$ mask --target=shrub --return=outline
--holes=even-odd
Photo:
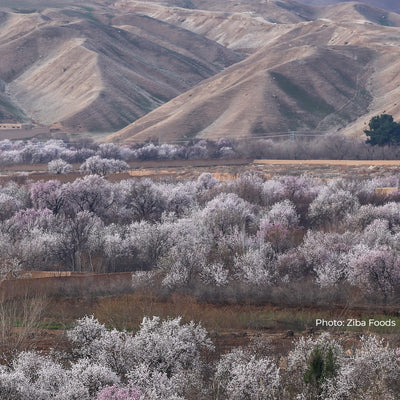
[[[271,245],[268,242],[257,249],[249,249],[247,252],[240,256],[236,257],[234,262],[235,278],[239,281],[252,286],[265,286],[270,285],[274,282],[276,270],[275,265],[276,259],[276,255]]]
[[[335,378],[330,380],[326,386],[324,399],[331,400],[364,399],[369,400],[378,399],[398,399],[399,391],[400,368],[396,359],[396,354],[395,350],[390,348],[384,340],[373,336],[362,336],[360,345],[351,356],[346,358],[340,365],[339,369]]]
[[[358,246],[355,250],[349,262],[349,281],[353,284],[362,288],[373,294],[381,293],[385,302],[398,291],[398,286],[400,283],[400,260],[389,248],[385,247],[370,249],[365,246]]]
[[[105,176],[111,173],[121,172],[129,169],[129,165],[125,162],[121,160],[102,158],[97,155],[89,158],[79,167],[80,171],[84,173],[97,174],[95,175]]]
[[[95,400],[140,400],[142,395],[140,391],[135,388],[131,387],[123,387],[121,388],[117,386],[108,386],[99,392]]]
[[[57,160],[53,160],[48,163],[48,170],[50,173],[57,174],[65,174],[69,173],[72,169],[72,165],[61,159],[55,159]]]
[[[294,342],[294,349],[288,354],[288,367],[287,371],[290,381],[289,385],[299,394],[301,399],[323,399],[327,387],[332,379],[336,377],[342,364],[346,362],[343,348],[340,343],[333,339],[329,334],[325,332],[316,338],[306,338],[302,337]]]
[[[236,227],[242,230],[246,230],[254,219],[253,207],[247,202],[232,193],[224,194],[222,193],[207,203],[200,216],[206,227],[216,236],[230,233]]]
[[[228,353],[222,356],[217,365],[215,377],[217,384],[221,387],[227,398],[234,400],[272,400],[277,398],[280,382],[280,372],[273,359],[267,356],[258,358],[254,355],[247,353],[240,349],[235,349]]]
[[[333,286],[346,280],[349,272],[348,265],[348,256],[349,252],[354,246],[360,242],[360,237],[359,233],[347,232],[343,234],[335,233],[326,233],[309,231],[306,235],[302,244],[299,249],[307,263],[307,268],[311,268],[318,284],[323,287]]]
[[[260,224],[260,229],[262,229],[262,224],[279,224],[287,228],[294,228],[298,227],[299,221],[299,217],[297,214],[294,204],[289,200],[284,200],[284,201],[276,203],[273,205],[267,214],[263,219]]]
[[[328,226],[333,224],[337,224],[345,218],[347,214],[355,213],[359,207],[358,198],[349,192],[341,189],[336,189],[328,187],[324,187],[316,198],[310,205],[309,210],[309,217],[315,226]]]

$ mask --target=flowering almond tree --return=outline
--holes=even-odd
[[[72,169],[72,165],[61,159],[55,159],[57,160],[53,160],[48,163],[48,170],[50,173],[57,174],[65,174],[69,173]]]
[[[141,392],[135,388],[131,387],[123,387],[121,388],[115,385],[116,386],[109,386],[101,390],[97,395],[96,400],[141,400],[142,396]]]
[[[102,176],[106,176],[108,174],[112,173],[121,172],[129,169],[129,165],[125,162],[121,160],[101,158],[98,154],[87,159],[80,167],[80,171],[86,173],[94,174]]]

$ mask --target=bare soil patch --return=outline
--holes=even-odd
[[[259,160],[245,159],[207,159],[205,160],[180,160],[158,161],[141,161],[129,162],[130,169],[128,172],[111,174],[106,177],[109,181],[116,182],[131,178],[150,178],[156,180],[175,179],[180,180],[195,179],[203,173],[212,173],[214,177],[222,181],[236,178],[241,174],[247,171],[257,171],[266,178],[271,178],[286,175],[301,175],[305,174],[320,179],[330,179],[344,177],[370,178],[400,173],[400,160],[285,160],[263,159]],[[47,164],[23,164],[8,166],[1,166],[0,171],[0,183],[4,184],[10,181],[24,182],[56,179],[64,183],[71,182],[84,175],[79,172],[79,164],[73,164],[73,172],[63,175],[50,174],[47,170]]]
[[[262,164],[260,165],[317,165],[340,166],[396,166],[400,166],[400,160],[285,160],[263,159],[257,159],[252,162],[256,165]]]

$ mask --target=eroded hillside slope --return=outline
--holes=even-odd
[[[263,23],[269,27],[263,31],[264,46],[255,45],[252,55],[176,98],[112,136],[109,140],[132,141],[161,136],[167,140],[196,137],[210,138],[252,136],[294,131],[310,131],[323,132],[343,129],[351,133],[360,131],[370,116],[383,112],[391,112],[396,118],[400,118],[400,109],[394,100],[398,94],[400,78],[396,71],[400,70],[399,37],[400,15],[393,13],[384,13],[391,26],[381,25],[382,10],[357,3],[344,3],[328,7],[311,9],[308,13],[310,21],[282,24]],[[287,11],[299,16],[299,11],[310,10],[293,2],[286,2],[284,8],[280,2],[274,2]],[[226,47],[236,47],[234,43],[225,42]],[[200,26],[193,23],[193,31]],[[216,40],[224,40],[210,34]]]
[[[348,2],[326,6],[337,0],[246,0],[239,2],[228,2],[221,0],[90,0],[84,3],[73,0],[5,0],[0,7],[0,120],[34,120],[45,125],[59,123],[72,131],[120,131],[109,140],[129,141],[160,137],[166,140],[197,137],[252,136],[293,131],[324,131],[341,130],[351,133],[361,131],[370,116],[389,111],[399,120],[400,110],[396,100],[400,94],[399,61],[400,15],[389,11],[397,9],[391,0],[381,3],[388,8],[384,10],[367,5],[375,1]]]
[[[2,11],[0,21],[0,89],[4,98],[0,94],[0,112],[9,118],[22,119],[21,114],[47,125],[58,122],[74,130],[110,131],[123,127],[172,98],[189,89],[204,79],[214,75],[226,67],[242,59],[241,55],[197,34],[145,16],[115,11],[112,15],[107,8],[70,6],[66,8],[49,8],[25,11]]]

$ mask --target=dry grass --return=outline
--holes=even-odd
[[[302,331],[313,325],[315,309],[304,309],[280,307],[268,305],[221,305],[199,302],[194,297],[178,294],[174,294],[167,298],[160,298],[150,293],[137,293],[133,294],[100,297],[96,298],[59,298],[51,299],[43,319],[46,326],[70,326],[74,320],[83,316],[92,314],[108,326],[120,329],[136,330],[144,316],[151,316],[155,315],[165,318],[173,318],[181,316],[185,322],[193,321],[202,323],[209,331],[222,332],[262,331],[279,332],[291,329],[297,331]],[[332,311],[322,311],[322,315],[329,315]]]
[[[278,333],[290,330],[297,332],[302,332],[315,326],[315,318],[321,318],[329,319],[336,318],[369,318],[373,316],[378,319],[391,318],[399,320],[396,311],[392,309],[385,312],[377,310],[375,312],[358,309],[349,309],[344,306],[330,307],[279,306],[268,304],[224,304],[220,305],[201,302],[191,296],[179,294],[173,294],[164,300],[148,292],[127,295],[98,298],[93,305],[92,313],[100,320],[110,326],[135,330],[145,316],[157,315],[163,318],[174,318],[180,316],[187,322],[192,321],[201,322],[208,331],[222,332],[231,331],[241,332],[250,331]],[[393,333],[393,328],[389,332]]]
[[[0,300],[0,363],[8,361],[14,353],[30,347],[29,346],[29,340],[40,321],[47,305],[47,302],[44,297],[40,297],[30,298],[26,297],[18,300]]]
[[[220,181],[226,181],[233,180],[237,179],[238,175],[239,174],[234,174],[227,172],[221,172],[217,173],[214,173],[212,174],[214,178]]]
[[[130,162],[130,172],[107,175],[107,181],[118,182],[125,179],[146,177],[155,180],[170,178],[176,180],[196,179],[203,173],[212,173],[215,178],[221,181],[233,180],[246,171],[257,171],[267,179],[285,175],[299,175],[306,174],[315,178],[327,180],[341,177],[350,178],[354,177],[363,178],[381,177],[390,174],[394,175],[400,173],[400,160],[276,160],[270,159],[257,160],[241,159],[214,159],[210,160],[181,160]],[[47,169],[47,164],[34,164],[29,165],[1,166],[0,170],[4,175],[0,177],[0,183],[5,184],[10,181],[16,181],[22,184],[29,180],[33,181],[57,179],[64,183],[71,182],[84,176],[77,171],[79,164],[74,164],[74,172],[63,175],[48,174]]]
[[[399,18],[395,16],[391,28],[371,23],[350,4],[338,5],[325,10],[319,10],[309,19],[326,17],[322,24],[320,20],[311,21],[306,24],[296,20],[300,14],[289,7],[285,11],[274,2],[257,2],[257,6],[246,1],[235,5],[235,12],[243,6],[258,11],[253,15],[266,15],[270,18],[284,23],[260,27],[260,19],[252,20],[241,15],[241,30],[234,30],[237,20],[232,16],[224,18],[215,26],[215,16],[199,19],[198,11],[185,10],[184,17],[176,8],[170,9],[162,5],[154,11],[154,3],[150,2],[149,9],[135,3],[131,6],[158,18],[162,17],[195,30],[199,29],[212,37],[216,34],[221,43],[234,47],[247,48],[247,39],[250,47],[258,47],[260,38],[259,31],[262,31],[263,46],[243,61],[234,65],[177,97],[114,134],[107,140],[127,143],[154,137],[155,132],[161,132],[167,140],[192,138],[247,137],[301,130],[312,131],[333,131],[349,125],[348,134],[361,134],[366,122],[374,115],[380,114],[384,110],[398,118],[400,107],[393,99],[398,98],[400,77],[394,72],[398,69],[399,52],[394,32],[398,32]],[[254,40],[254,28],[258,39]],[[346,49],[347,44],[352,53]]]
[[[131,291],[131,273],[127,272],[102,274],[86,273],[81,273],[67,274],[62,276],[57,272],[53,273],[43,272],[44,275],[48,274],[51,276],[40,276],[41,272],[36,272],[33,277],[28,277],[21,279],[6,280],[0,283],[0,298],[9,300],[16,299],[26,296],[34,297],[38,295],[49,297],[92,297],[109,294],[124,293]]]
[[[132,15],[112,35],[103,16],[105,12],[117,18],[126,16],[126,12],[110,6],[106,0],[101,6],[97,0],[83,2],[91,7],[76,8],[69,16],[69,23],[81,32],[77,37],[71,36],[65,28],[65,14],[71,7],[64,3],[64,9],[53,13],[50,21],[41,16],[46,3],[53,4],[54,1],[36,1],[42,6],[30,6],[23,12],[10,12],[0,25],[0,34],[4,40],[0,46],[0,62],[2,72],[7,81],[11,97],[27,115],[34,115],[34,119],[44,125],[61,124],[75,132],[113,132],[152,110],[164,102],[189,89],[202,80],[215,74],[224,68],[242,59],[238,54],[198,35],[194,35],[155,19],[151,21],[139,15]],[[48,37],[45,45],[40,39],[51,28],[55,33],[55,37]],[[90,51],[84,44],[87,39],[94,40]],[[139,47],[141,52],[140,61],[136,56]],[[161,41],[162,48],[159,43],[161,37],[169,39]],[[133,33],[128,33],[130,23]],[[109,43],[105,49],[101,43]],[[13,42],[18,37],[18,45]]]
[[[341,319],[354,318],[366,320],[370,318],[387,320],[392,317],[400,327],[400,320],[394,308],[391,312],[376,312],[343,308],[289,307],[266,304],[262,305],[246,304],[227,304],[219,305],[200,302],[188,295],[176,294],[162,298],[148,292],[92,298],[53,298],[45,301],[41,298],[26,299],[16,302],[0,302],[1,320],[1,343],[3,354],[3,363],[12,357],[12,351],[35,348],[46,351],[55,347],[62,350],[68,349],[69,345],[64,334],[65,329],[72,327],[76,319],[92,314],[109,328],[126,329],[133,332],[137,330],[144,316],[159,316],[163,318],[174,318],[182,315],[183,322],[193,321],[202,324],[207,330],[216,346],[217,354],[227,351],[233,347],[247,345],[252,338],[261,337],[271,342],[276,353],[283,354],[290,348],[294,336],[313,334],[318,331],[327,330],[335,336],[356,338],[360,333],[379,333],[396,342],[398,328],[371,329],[367,328],[328,328],[316,329],[315,324],[316,318],[333,319]]]
[[[396,166],[400,166],[400,160],[290,160],[268,159],[257,159],[252,162],[256,165],[262,164],[261,165],[315,165],[340,166]]]
[[[24,279],[36,279],[54,277],[58,277],[71,276],[74,274],[70,271],[23,271],[20,276],[20,278]]]
[[[375,190],[375,194],[381,196],[388,196],[393,194],[398,193],[399,189],[398,187],[386,187],[382,188],[376,188]]]

